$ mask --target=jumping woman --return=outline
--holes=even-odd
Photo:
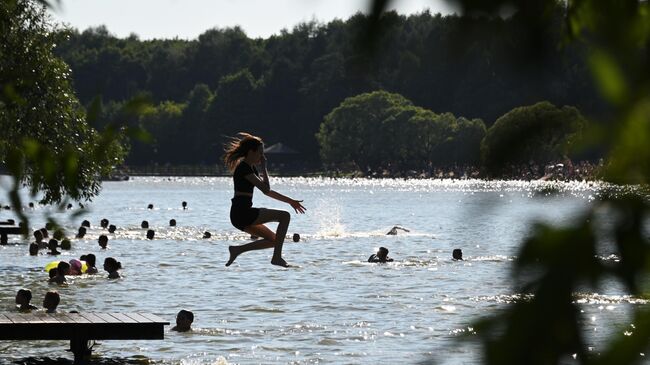
[[[233,171],[234,191],[230,213],[230,220],[234,227],[261,239],[239,246],[229,246],[229,252],[230,256],[226,266],[230,266],[240,254],[249,251],[270,248],[274,248],[271,264],[280,266],[289,267],[287,263],[282,257],[282,248],[290,221],[290,215],[287,211],[263,208],[252,208],[252,202],[254,187],[256,187],[269,197],[289,204],[298,213],[304,213],[306,208],[301,204],[302,200],[294,200],[271,189],[267,169],[267,161],[263,152],[264,146],[262,139],[247,133],[242,132],[225,146],[224,162],[230,171]],[[279,222],[275,233],[263,224],[269,222]],[[261,175],[256,168],[256,164],[261,166]]]

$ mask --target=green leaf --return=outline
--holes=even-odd
[[[624,103],[628,98],[628,87],[623,73],[615,59],[610,55],[603,51],[596,51],[589,57],[590,66],[600,90],[604,97],[613,104],[620,105]]]

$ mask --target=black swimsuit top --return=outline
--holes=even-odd
[[[236,168],[233,174],[234,188],[235,192],[251,193],[252,195],[255,186],[244,177],[250,174],[254,174],[259,177],[259,174],[255,166],[251,166],[245,162],[241,161]]]

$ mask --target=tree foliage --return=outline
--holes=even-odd
[[[553,55],[534,62],[522,55],[522,50],[531,49],[527,18],[519,14],[506,18],[443,16],[426,12],[407,16],[386,12],[377,17],[358,13],[345,20],[335,20],[325,24],[314,22],[304,23],[265,39],[251,39],[239,28],[209,29],[194,40],[140,40],[134,36],[122,39],[112,36],[105,27],[65,31],[69,38],[57,45],[56,51],[71,67],[75,88],[82,103],[89,104],[99,93],[108,109],[143,92],[149,95],[156,104],[168,101],[187,105],[196,85],[205,85],[212,96],[209,107],[180,116],[187,131],[200,137],[199,149],[189,148],[163,151],[173,145],[159,146],[156,153],[141,156],[139,150],[133,150],[127,159],[128,164],[171,163],[164,157],[174,154],[187,163],[217,163],[224,136],[243,129],[262,135],[268,143],[282,142],[300,151],[306,161],[319,161],[320,151],[315,137],[325,116],[347,98],[377,90],[384,90],[402,95],[416,105],[438,114],[450,113],[467,117],[469,121],[480,117],[488,127],[500,116],[513,108],[546,100],[556,105],[574,105],[588,116],[601,111],[605,104],[596,97],[586,61],[587,51],[579,44],[570,44],[563,48],[549,46],[562,42],[562,11],[551,12],[552,24],[539,28],[546,50],[553,48]],[[175,126],[161,124],[154,137],[159,141],[175,135]],[[366,32],[375,22],[380,25],[369,39]],[[363,44],[372,41],[373,55]],[[106,110],[107,115],[116,115],[113,111]],[[466,161],[470,156],[458,156]]]
[[[390,166],[399,166],[409,168],[426,168],[429,162],[438,165],[454,163],[472,163],[478,161],[478,146],[485,133],[485,124],[479,119],[456,118],[452,113],[437,114],[429,110],[414,106],[410,101],[400,95],[383,91],[376,91],[348,98],[326,116],[317,135],[321,150],[321,158],[325,163],[338,165],[353,161],[358,167],[375,169]]]
[[[513,109],[502,116],[491,126],[481,144],[481,149],[484,166],[493,169],[508,163],[526,163],[532,161],[544,163],[561,159],[567,156],[572,144],[581,139],[581,134],[586,125],[586,121],[575,107],[566,106],[558,108],[548,102],[542,102],[529,106],[524,106]]]
[[[0,2],[0,116],[0,162],[16,179],[16,186],[12,194],[13,205],[20,206],[17,191],[19,182],[27,183],[32,188],[32,195],[41,191],[43,202],[60,202],[64,199],[71,198],[77,200],[88,199],[97,194],[100,188],[99,176],[110,172],[114,166],[121,163],[124,152],[115,129],[106,130],[102,135],[87,124],[85,112],[79,103],[71,84],[69,67],[52,52],[56,42],[62,41],[61,36],[48,22],[44,6],[33,1],[18,0]]]

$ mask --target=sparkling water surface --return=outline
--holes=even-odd
[[[60,311],[117,312],[152,312],[174,323],[176,314],[182,307],[195,313],[194,331],[179,334],[166,327],[163,341],[102,341],[94,350],[97,362],[125,361],[179,364],[326,364],[415,363],[432,359],[443,364],[480,363],[480,347],[459,338],[472,331],[473,320],[494,313],[518,297],[509,275],[521,241],[528,235],[532,222],[541,221],[561,225],[572,223],[595,201],[603,184],[448,180],[272,178],[272,189],[304,201],[308,214],[293,215],[288,234],[299,233],[303,239],[297,243],[285,241],[284,258],[295,267],[286,269],[270,265],[271,249],[242,254],[231,267],[225,268],[229,246],[247,243],[250,237],[230,226],[229,211],[233,187],[230,178],[134,178],[125,182],[104,182],[102,192],[76,216],[79,208],[62,212],[43,205],[27,212],[35,228],[44,226],[47,215],[55,218],[72,237],[84,218],[93,225],[84,239],[72,239],[73,248],[55,259],[68,260],[89,252],[96,255],[100,274],[69,277],[66,287],[48,283],[43,267],[55,258],[44,254],[30,258],[26,239],[12,235],[9,245],[0,247],[0,305],[3,312],[15,312],[14,296],[19,288],[31,288],[34,305],[41,306],[46,291],[56,289],[61,295]],[[577,293],[595,352],[603,336],[630,326],[629,309],[647,302],[627,296],[614,284],[596,293]],[[72,359],[65,341],[0,341],[0,363],[10,363],[26,359]],[[123,266],[120,280],[109,280],[101,269],[104,258],[114,256]],[[369,264],[365,260],[381,246],[387,247],[395,262],[387,264]],[[292,208],[256,192],[253,205],[288,210]],[[146,219],[157,234],[154,240],[147,240],[139,224]],[[103,217],[119,228],[111,235],[98,225]],[[100,233],[109,235],[109,250],[102,251],[96,242]],[[451,261],[452,249],[461,247],[466,261]],[[394,236],[384,235],[396,224],[411,230]],[[5,178],[0,186],[4,202],[9,184]],[[12,212],[1,211],[0,219],[13,218]],[[213,233],[210,239],[201,238],[205,230]],[[188,210],[181,209],[181,201],[188,201]],[[168,227],[171,218],[177,221],[177,227]]]

